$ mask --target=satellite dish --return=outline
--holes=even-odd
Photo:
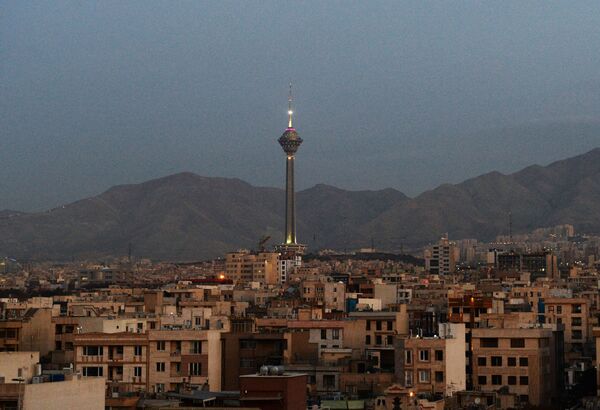
[[[478,404],[479,405],[481,401],[482,400],[478,397],[474,399],[475,404]]]

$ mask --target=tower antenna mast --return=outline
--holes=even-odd
[[[292,83],[290,80],[289,87],[288,106],[288,128],[293,128],[292,119],[293,115],[292,104],[293,99],[292,90]]]

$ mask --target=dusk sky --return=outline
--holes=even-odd
[[[277,141],[286,126],[288,82],[293,80],[297,129],[304,141],[296,160],[296,183],[300,190],[321,182],[348,189],[376,189],[392,187],[412,196],[447,182],[454,183],[490,171],[513,172],[532,163],[544,164],[600,147],[600,2],[542,2],[254,1],[143,1],[83,2],[1,2],[0,15],[0,209],[41,210],[100,193],[114,185],[139,182],[187,170],[205,176],[238,177],[254,185],[284,187],[284,155]]]

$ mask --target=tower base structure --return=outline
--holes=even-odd
[[[275,246],[275,251],[280,253],[278,270],[279,272],[279,282],[283,284],[287,282],[290,274],[296,268],[301,266],[302,262],[302,256],[306,250],[306,245],[293,243],[295,244],[281,244]]]

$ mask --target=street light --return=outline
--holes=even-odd
[[[13,382],[17,382],[19,383],[18,396],[18,404],[17,409],[20,410],[22,409],[23,400],[22,396],[23,396],[22,392],[23,388],[22,387],[25,381],[26,380],[22,377],[18,377],[12,379]]]

